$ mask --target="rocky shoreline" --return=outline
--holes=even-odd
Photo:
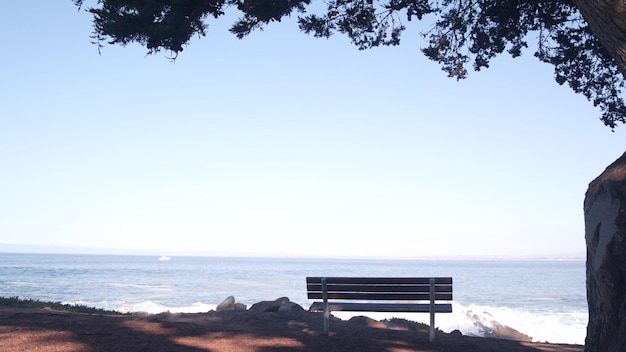
[[[467,336],[493,338],[510,340],[528,342],[532,342],[533,338],[511,327],[501,324],[496,321],[492,321],[490,325],[486,325],[479,317],[473,316],[469,311],[468,317],[480,331],[482,335],[469,335]],[[287,297],[282,297],[272,301],[263,301],[252,305],[249,309],[252,312],[269,312],[298,313],[306,311],[303,307],[293,302]],[[234,296],[229,296],[217,306],[216,311],[244,310],[249,308],[244,304],[237,302]],[[408,325],[428,327],[420,323],[406,321]],[[397,326],[399,322],[405,319],[392,319],[392,326]],[[458,329],[450,333],[456,336],[462,336],[462,334]],[[354,317],[360,320],[370,319],[366,317]],[[386,320],[380,323],[388,322]]]
[[[32,351],[208,351],[212,352],[239,351],[261,352],[270,351],[358,351],[363,352],[386,351],[460,352],[471,351],[498,352],[504,351],[521,352],[581,352],[585,349],[579,345],[553,344],[480,337],[463,336],[458,332],[448,334],[438,331],[434,343],[428,342],[428,326],[402,319],[394,319],[379,321],[360,316],[347,320],[334,319],[331,323],[331,331],[327,336],[322,333],[322,318],[320,313],[309,312],[299,305],[284,297],[271,301],[259,302],[248,307],[239,303],[232,297],[227,297],[216,310],[203,313],[163,313],[159,314],[137,313],[125,315],[102,315],[57,311],[46,308],[22,308],[0,307],[0,350],[7,352]]]

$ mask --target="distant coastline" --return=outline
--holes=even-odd
[[[382,260],[435,260],[458,261],[586,261],[586,256],[579,254],[557,254],[549,256],[540,255],[534,256],[511,256],[507,257],[491,256],[427,256],[405,257],[379,256],[347,256],[343,257],[329,256],[317,256],[279,253],[256,253],[213,251],[167,251],[167,254],[173,256],[201,256],[220,257],[283,258],[318,259],[322,258],[345,259]],[[97,248],[74,246],[56,246],[21,244],[14,244],[0,243],[0,253],[21,253],[44,254],[73,254],[96,255],[129,255],[154,256],[161,257],[165,251],[156,249],[152,250],[119,249],[109,248]]]

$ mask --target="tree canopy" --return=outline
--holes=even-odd
[[[310,4],[311,0],[98,0],[92,7],[85,7],[85,0],[72,0],[80,9],[84,6],[93,16],[93,39],[100,49],[104,43],[124,45],[135,42],[145,46],[150,54],[165,50],[178,55],[195,35],[204,36],[208,27],[208,18],[218,19],[229,8],[235,8],[242,14],[229,30],[240,39],[268,24],[296,14],[300,30],[316,37],[328,37],[336,33],[344,34],[361,50],[384,45],[399,45],[402,34],[411,21],[428,21],[429,29],[421,33],[425,41],[422,51],[430,59],[439,63],[448,76],[458,79],[467,78],[469,66],[477,71],[488,67],[491,59],[506,52],[513,57],[521,56],[525,48],[531,48],[538,59],[553,65],[556,83],[566,84],[575,92],[582,94],[601,110],[601,121],[611,128],[626,122],[626,106],[622,98],[626,68],[619,65],[611,48],[603,44],[590,25],[585,19],[578,4],[590,1],[555,0],[326,0],[323,7]]]

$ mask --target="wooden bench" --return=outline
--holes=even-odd
[[[435,313],[452,313],[452,277],[423,278],[413,277],[307,277],[307,298],[313,300],[323,300],[312,304],[309,311],[324,312],[324,333],[328,334],[330,311],[388,312],[412,312],[430,313],[430,324],[429,335],[430,341],[434,341],[435,333]]]

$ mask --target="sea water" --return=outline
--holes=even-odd
[[[588,319],[585,282],[585,263],[581,261],[452,261],[270,258],[202,257],[174,257],[166,261],[153,256],[76,255],[0,253],[0,296],[26,298],[92,306],[98,308],[150,312],[203,312],[213,309],[228,296],[234,296],[236,301],[249,306],[257,302],[286,296],[306,309],[312,302],[306,298],[305,276],[452,276],[454,281],[453,314],[436,314],[436,326],[447,332],[457,329],[466,334],[480,335],[483,331],[480,326],[492,326],[494,322],[508,326],[532,337],[534,341],[584,344]],[[428,314],[379,313],[358,313],[336,312],[337,317],[347,318],[351,315],[367,315],[377,319],[397,317],[428,323]]]

